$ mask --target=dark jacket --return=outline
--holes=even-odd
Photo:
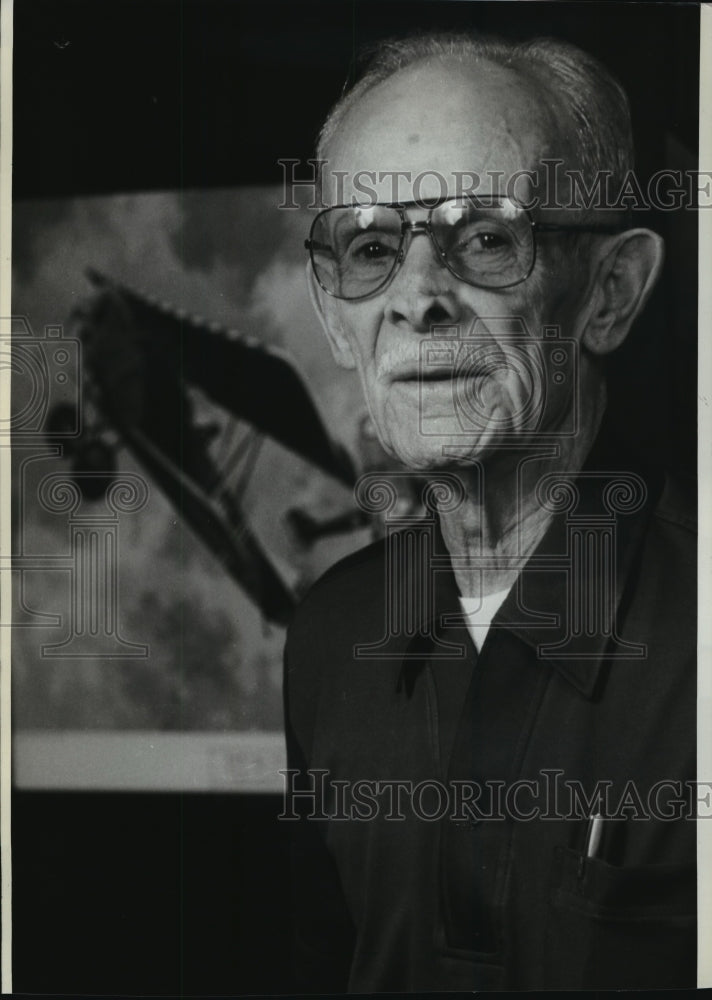
[[[314,789],[314,794],[294,796],[284,813],[294,818],[295,957],[299,989],[311,992],[694,986],[696,971],[696,896],[694,807],[696,670],[695,535],[675,489],[645,471],[620,479],[631,463],[613,463],[595,451],[572,491],[550,490],[544,501],[557,509],[545,537],[496,616],[479,656],[458,618],[457,588],[434,517],[406,527],[336,565],[309,593],[288,632],[285,685],[288,752],[293,788]],[[589,858],[590,815],[603,812],[602,838]],[[403,552],[408,572],[393,570]]]

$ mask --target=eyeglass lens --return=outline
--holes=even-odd
[[[488,205],[466,199],[454,199],[437,205],[430,214],[430,231],[437,249],[447,267],[465,282],[484,287],[505,287],[522,281],[529,273],[533,260],[533,238],[531,224],[525,211],[507,199]],[[404,217],[397,208],[383,205],[336,207],[328,209],[315,218],[311,235],[311,255],[317,278],[326,290],[337,297],[353,299],[372,294],[387,283],[398,263],[405,239]]]

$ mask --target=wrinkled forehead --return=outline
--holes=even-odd
[[[323,153],[328,162],[323,171],[322,195],[326,204],[365,200],[408,201],[459,194],[458,184],[483,192],[506,188],[507,180],[516,173],[536,169],[544,158],[569,159],[561,103],[545,93],[543,83],[519,71],[486,61],[463,63],[450,59],[432,59],[413,65],[371,88],[349,109]],[[522,178],[521,192],[525,191],[529,180]]]

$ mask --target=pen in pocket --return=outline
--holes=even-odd
[[[604,820],[600,814],[596,813],[589,818],[586,836],[585,849],[584,853],[587,858],[592,858],[597,856],[600,846]]]
[[[577,878],[582,881],[585,871],[586,861],[590,859],[595,858],[600,848],[603,828],[603,817],[598,813],[594,813],[589,817],[586,829],[585,839],[583,852],[579,856],[577,872]]]

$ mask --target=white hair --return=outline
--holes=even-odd
[[[610,171],[612,183],[619,187],[633,166],[633,144],[628,99],[621,85],[598,60],[567,42],[546,38],[517,42],[471,33],[427,33],[382,42],[372,49],[363,73],[353,86],[336,104],[325,121],[318,138],[317,157],[324,160],[327,146],[341,126],[350,109],[372,88],[413,64],[433,58],[492,63],[525,73],[553,96],[569,116],[575,157],[579,168],[590,183],[599,171]]]

